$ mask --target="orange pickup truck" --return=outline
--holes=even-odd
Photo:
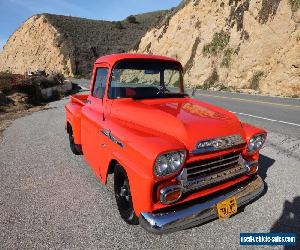
[[[160,234],[188,228],[218,218],[225,218],[237,213],[239,209],[260,196],[264,189],[264,184],[261,178],[257,175],[259,152],[266,139],[266,132],[249,124],[240,122],[234,114],[223,109],[189,97],[184,87],[182,65],[176,60],[167,57],[137,54],[116,54],[99,58],[94,65],[89,95],[74,95],[66,106],[66,130],[69,136],[71,150],[76,154],[82,154],[102,183],[106,184],[108,174],[114,174],[114,192],[120,216],[129,224],[139,224],[149,232]]]

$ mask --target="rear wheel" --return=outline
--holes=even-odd
[[[79,145],[75,144],[73,133],[72,129],[70,132],[69,130],[69,139],[71,151],[76,155],[81,155],[82,153],[82,152]]]
[[[139,222],[138,218],[135,214],[132,203],[132,199],[130,190],[129,181],[127,175],[125,171],[120,165],[116,165],[115,167],[114,174],[114,189],[116,201],[120,215],[124,221],[131,225],[137,225]]]

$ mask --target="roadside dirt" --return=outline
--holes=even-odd
[[[28,103],[28,97],[26,94],[20,93],[15,93],[7,97],[8,103],[4,105],[0,105],[0,139],[2,135],[4,130],[10,125],[12,121],[16,119],[30,114],[37,111],[44,109],[46,104],[33,105],[29,104]]]

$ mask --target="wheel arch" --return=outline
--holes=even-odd
[[[67,120],[66,129],[68,134],[73,133],[73,131],[71,123],[68,121]]]
[[[124,158],[124,154],[120,157],[114,154],[110,161],[102,182],[107,185],[108,175],[114,173],[115,165],[120,165],[124,170],[127,176],[131,190],[133,206],[137,217],[143,211],[151,211],[152,207],[152,203],[149,199],[149,197],[152,197],[153,183],[153,179],[146,173],[141,170],[140,166],[136,163],[131,162],[128,158]],[[140,195],[142,192],[143,196]]]
[[[108,167],[106,173],[105,180],[105,184],[107,184],[108,175],[113,174],[114,172],[115,166],[118,164],[122,166],[123,167],[116,159],[111,159],[108,165]]]

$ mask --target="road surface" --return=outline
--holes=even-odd
[[[241,120],[256,124],[256,125],[271,131],[288,135],[292,137],[300,138],[300,99],[289,98],[268,97],[264,96],[225,92],[221,92],[202,90],[198,90],[194,96],[198,99],[225,108],[237,114]]]
[[[108,186],[102,186],[82,157],[73,155],[69,149],[68,138],[64,130],[64,106],[69,99],[51,103],[47,109],[16,120],[4,133],[0,143],[0,249],[7,249],[61,249],[222,249],[240,249],[239,236],[240,232],[297,232],[299,242],[300,230],[300,142],[299,135],[300,127],[291,123],[299,124],[299,100],[244,96],[228,93],[198,91],[196,97],[239,113],[241,119],[270,130],[267,143],[263,149],[260,164],[260,174],[264,180],[266,188],[263,196],[232,218],[222,221],[216,220],[210,223],[168,235],[158,236],[147,233],[139,226],[129,226],[120,219],[115,203],[111,179]],[[276,122],[283,121],[291,124]],[[263,117],[269,120],[254,117]]]

